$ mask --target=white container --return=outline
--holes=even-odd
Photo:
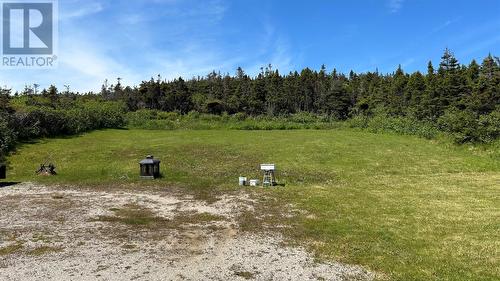
[[[257,180],[253,179],[255,180],[250,180],[250,186],[255,187],[259,185],[259,180]]]
[[[276,169],[276,168],[275,164],[261,164],[260,166],[262,171],[275,171]]]
[[[247,178],[245,177],[239,177],[239,186],[245,186],[247,182]]]

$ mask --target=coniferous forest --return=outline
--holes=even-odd
[[[159,76],[143,82],[137,87],[123,86],[119,77],[116,83],[105,82],[100,93],[75,93],[68,90],[60,91],[54,86],[40,91],[36,88],[28,87],[22,92],[14,92],[3,88],[0,94],[0,148],[3,154],[13,148],[16,141],[48,136],[79,133],[94,129],[123,127],[131,120],[131,116],[148,115],[150,119],[156,116],[145,112],[173,112],[178,116],[198,114],[232,116],[239,120],[255,118],[279,118],[283,120],[299,115],[314,119],[324,123],[347,120],[361,128],[374,118],[382,122],[389,120],[396,121],[396,125],[403,123],[410,127],[426,126],[452,136],[456,142],[493,142],[500,136],[500,59],[490,53],[482,62],[473,61],[467,64],[460,63],[450,50],[446,49],[439,63],[435,65],[429,61],[426,73],[416,72],[407,74],[401,66],[393,73],[383,74],[378,72],[356,73],[352,71],[347,74],[329,70],[324,66],[319,70],[304,69],[286,74],[281,73],[271,65],[264,67],[256,77],[248,76],[242,68],[238,68],[235,75],[213,72],[204,77],[198,77],[187,80],[180,78],[167,82]],[[353,121],[363,120],[361,125]]]

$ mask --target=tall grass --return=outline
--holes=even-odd
[[[130,128],[138,129],[171,130],[187,129],[196,130],[218,129],[239,130],[288,130],[311,129],[324,129],[357,128],[375,133],[393,133],[403,135],[412,135],[422,137],[428,139],[433,139],[440,135],[440,132],[436,126],[428,122],[419,121],[413,118],[407,117],[391,117],[383,115],[377,115],[373,117],[363,116],[356,116],[351,119],[344,121],[340,121],[328,116],[302,112],[301,113],[285,116],[249,116],[240,113],[233,115],[224,114],[222,115],[213,115],[194,112],[184,115],[174,112],[164,112],[153,110],[142,110],[134,112],[127,113],[127,123]]]
[[[287,116],[248,116],[244,114],[227,115],[229,114],[215,115],[194,112],[184,115],[174,112],[164,112],[153,110],[140,110],[135,112],[131,112],[127,114],[127,123],[130,128],[139,129],[166,130],[177,130],[181,129],[198,130],[223,129],[230,130],[284,130],[307,129],[331,129],[340,127],[340,122],[337,122],[326,116],[319,116],[307,113],[303,113]]]
[[[436,126],[429,122],[421,121],[411,117],[392,117],[384,115],[376,115],[372,117],[362,116],[360,115],[346,121],[345,124],[351,128],[359,128],[375,133],[393,133],[403,135],[411,135],[429,139],[434,139],[442,134]]]

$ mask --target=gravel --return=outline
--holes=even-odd
[[[249,234],[238,230],[237,215],[244,211],[252,211],[254,202],[245,194],[221,196],[214,204],[196,200],[191,197],[170,192],[120,191],[90,191],[73,188],[49,187],[27,183],[0,188],[0,280],[248,280],[372,280],[376,275],[360,267],[338,263],[318,263],[304,248],[284,246],[283,237],[278,233]],[[220,216],[223,220],[187,224],[180,227],[154,230],[96,220],[100,216],[113,216],[113,208],[119,208],[132,203],[147,208],[162,218],[171,219],[180,213],[205,213]],[[9,252],[5,249],[16,249]]]

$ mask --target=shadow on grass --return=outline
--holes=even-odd
[[[74,134],[63,134],[44,136],[39,136],[32,139],[20,139],[16,144],[14,148],[9,152],[10,154],[15,153],[19,150],[24,146],[28,145],[41,144],[45,143],[49,140],[54,139],[73,139],[78,138],[90,133],[95,132],[110,130],[122,130],[127,131],[130,129],[127,127],[122,127],[118,128],[107,128],[95,129],[84,132],[82,132]]]
[[[22,183],[20,182],[0,182],[0,188],[10,187],[11,186],[16,185]]]

